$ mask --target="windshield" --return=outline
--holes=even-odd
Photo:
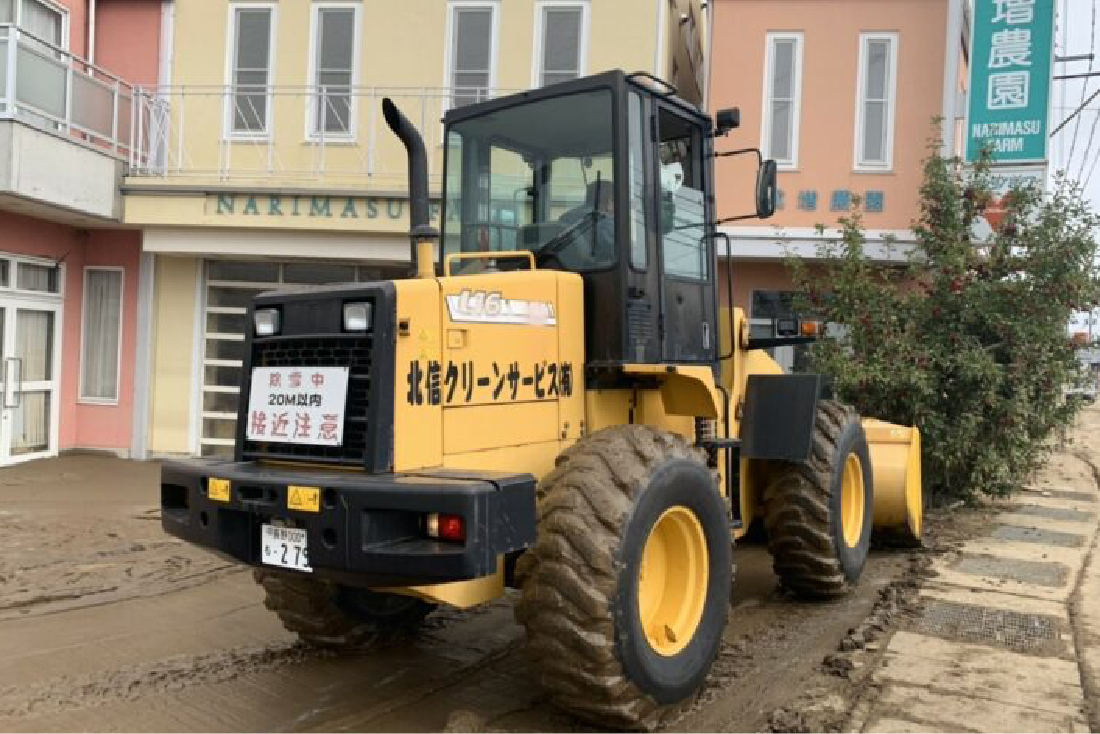
[[[533,252],[541,265],[581,272],[614,264],[616,255],[613,180],[613,134],[612,91],[596,90],[518,105],[452,125],[447,135],[447,171],[443,233],[445,253],[526,250]]]

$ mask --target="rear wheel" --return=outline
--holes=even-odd
[[[558,458],[558,467],[540,484],[538,540],[520,559],[516,570],[522,593],[516,608],[517,619],[524,625],[539,679],[557,705],[593,722],[624,728],[652,728],[669,709],[699,689],[717,653],[726,618],[732,581],[731,544],[726,506],[701,455],[681,437],[642,425],[607,428],[577,443]]]
[[[319,647],[341,650],[365,649],[410,635],[435,605],[413,597],[370,591],[303,576],[257,569],[253,577],[266,590],[265,606],[278,615],[284,626],[306,643]]]
[[[836,597],[846,593],[859,578],[868,556],[873,518],[873,484],[868,446],[858,414],[851,407],[832,401],[820,401],[810,457],[806,462],[785,465],[765,492],[765,525],[775,570],[785,586],[802,596],[812,598]]]

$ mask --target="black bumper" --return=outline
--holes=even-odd
[[[411,474],[374,475],[350,472],[296,470],[251,462],[193,461],[165,462],[162,468],[162,522],[165,532],[244,563],[265,568],[260,559],[261,524],[275,522],[306,529],[309,559],[315,574],[361,585],[412,585],[472,579],[496,572],[498,556],[529,547],[535,540],[535,479],[530,475],[444,470]],[[466,528],[465,543],[433,540],[423,533],[423,516],[431,511],[463,516]],[[288,486],[320,487],[321,501],[318,512],[288,510]],[[232,494],[227,502],[207,497],[208,478],[229,479]]]

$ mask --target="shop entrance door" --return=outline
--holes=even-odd
[[[35,298],[0,298],[0,443],[0,466],[57,454],[59,321],[61,305],[36,300]]]

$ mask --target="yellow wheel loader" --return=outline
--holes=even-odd
[[[728,615],[734,541],[761,523],[781,582],[806,598],[835,597],[858,581],[874,529],[919,539],[921,510],[919,435],[915,429],[864,419],[829,395],[829,382],[820,375],[784,374],[766,350],[808,340],[801,330],[765,338],[752,335],[742,311],[719,306],[718,233],[714,186],[715,143],[738,125],[736,109],[711,119],[652,76],[614,71],[447,111],[439,232],[431,226],[426,155],[421,136],[390,100],[383,102],[385,119],[408,150],[413,273],[408,279],[271,292],[257,296],[250,308],[234,460],[165,462],[162,475],[163,525],[167,532],[253,567],[270,609],[306,642],[334,648],[364,647],[413,629],[437,604],[469,608],[518,589],[515,611],[526,631],[538,678],[559,706],[603,725],[648,729],[700,688],[717,653]],[[775,207],[775,165],[751,149],[728,152],[758,156],[755,216],[769,217]]]

